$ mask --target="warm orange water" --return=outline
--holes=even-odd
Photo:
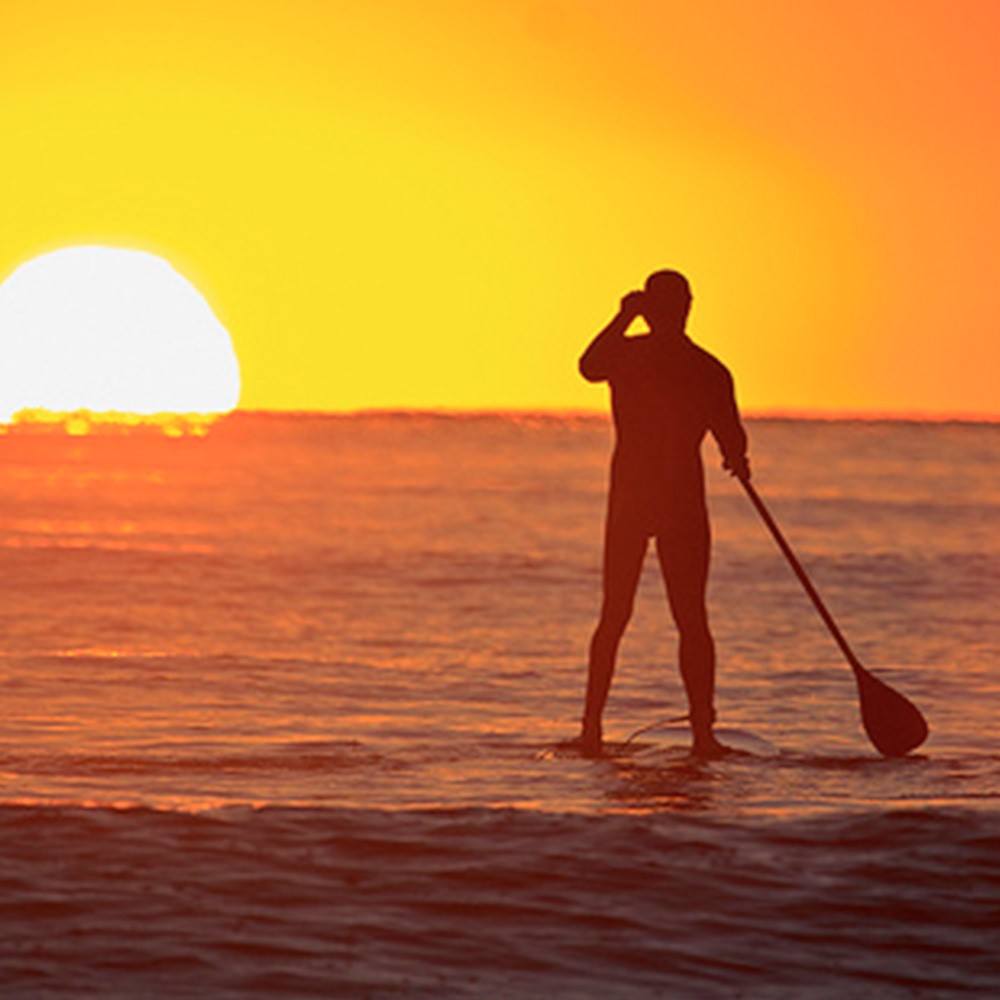
[[[862,660],[924,709],[933,733],[917,758],[881,761],[861,733],[851,674],[743,496],[724,475],[711,472],[715,554],[711,601],[720,657],[721,725],[769,742],[781,753],[692,766],[668,729],[643,736],[622,755],[596,762],[552,752],[552,743],[575,732],[583,685],[583,655],[596,610],[608,427],[602,419],[392,416],[322,418],[236,415],[203,436],[11,434],[1,439],[0,546],[7,586],[1,609],[0,846],[6,860],[0,915],[0,974],[5,996],[679,996],[899,996],[996,992],[997,805],[1000,799],[997,469],[998,426],[761,421],[750,425],[756,481]],[[660,583],[649,567],[607,713],[613,740],[683,710]]]
[[[8,798],[197,804],[218,801],[441,805],[508,802],[600,811],[608,806],[605,787],[581,787],[563,770],[533,760],[532,748],[572,733],[579,710],[582,658],[597,599],[607,426],[599,420],[404,417],[298,418],[237,415],[206,436],[15,434],[5,438],[2,537],[10,591],[3,613]],[[935,770],[943,755],[996,752],[991,702],[997,693],[997,454],[1000,429],[994,426],[759,422],[752,426],[757,481],[863,661],[919,702],[932,719],[931,760],[916,787],[857,788],[859,798],[958,794]],[[721,474],[712,478],[716,547],[712,601],[721,658],[720,705],[723,721],[797,753],[863,755],[871,752],[857,724],[851,675],[743,496]],[[683,710],[659,582],[651,572],[626,644],[608,721],[612,738]],[[787,791],[804,808],[826,796],[812,776]],[[402,781],[391,765],[367,771],[374,758],[406,761],[418,757]],[[721,796],[727,809],[750,806],[741,793]],[[342,764],[346,771],[332,788],[323,770]]]

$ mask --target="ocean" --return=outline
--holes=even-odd
[[[599,416],[374,414],[343,416],[234,413],[204,435],[14,432],[0,437],[0,548],[5,584],[0,613],[0,995],[4,998],[731,998],[993,997],[1000,994],[1000,424],[749,420],[755,483],[864,665],[918,704],[932,727],[927,743],[906,759],[882,759],[864,737],[851,671],[746,498],[706,445],[714,539],[710,605],[719,658],[717,705],[722,735],[757,752],[704,764],[688,759],[675,718],[686,710],[675,664],[675,638],[653,558],[647,567],[604,722],[615,752],[591,761],[558,748],[578,731],[589,637],[597,615],[610,424]]]

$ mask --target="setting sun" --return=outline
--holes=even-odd
[[[22,265],[0,287],[0,420],[8,422],[26,411],[135,415],[224,413],[234,408],[240,395],[239,366],[228,333],[199,292],[164,260],[146,252],[91,246],[70,248],[50,253]]]

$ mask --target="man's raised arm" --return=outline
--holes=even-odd
[[[629,293],[622,299],[619,311],[609,324],[594,338],[579,360],[579,370],[584,378],[592,382],[604,381],[610,377],[615,357],[624,338],[625,332],[642,310],[643,293],[635,291]]]

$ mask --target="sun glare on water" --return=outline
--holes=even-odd
[[[162,258],[140,251],[89,246],[58,250],[21,265],[0,287],[0,424],[53,421],[78,434],[96,422],[121,425],[156,424],[175,429],[186,422],[197,428],[237,406],[240,390],[239,366],[229,334],[200,293]]]

